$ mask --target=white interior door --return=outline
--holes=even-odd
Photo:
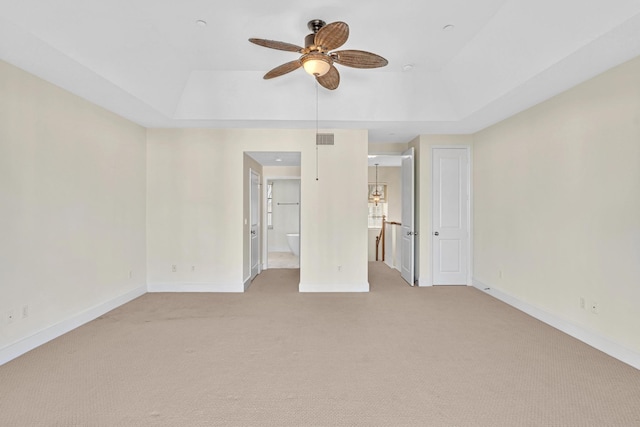
[[[412,146],[411,148],[402,154],[401,179],[401,192],[402,196],[401,204],[402,208],[401,219],[401,277],[413,287],[415,280],[415,274],[414,251],[415,246],[414,211],[414,150]]]
[[[251,272],[251,281],[260,273],[260,188],[260,176],[255,170],[250,170],[250,248],[251,260],[250,258]]]
[[[433,285],[460,285],[467,284],[469,241],[469,217],[468,148],[434,148],[432,164],[433,172],[433,199],[432,203],[433,213],[432,247],[433,251]]]

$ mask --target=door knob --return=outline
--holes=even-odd
[[[251,230],[251,234],[254,235],[256,234],[256,231],[255,230]]]
[[[435,231],[437,232],[434,232],[435,237],[436,236],[439,236],[439,232]]]

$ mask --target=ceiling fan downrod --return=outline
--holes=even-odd
[[[309,49],[310,48],[315,45],[315,36],[318,31],[325,26],[326,26],[326,22],[322,20],[318,19],[310,20],[307,25],[309,29],[313,32],[305,37],[305,48]],[[315,50],[320,50],[316,48]]]

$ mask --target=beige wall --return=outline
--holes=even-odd
[[[0,263],[0,349],[19,340],[24,340],[48,328],[63,331],[65,322],[79,315],[90,316],[106,303],[146,290],[145,228],[145,129],[0,60],[0,210],[1,214]],[[10,325],[4,317],[12,311],[16,319]],[[22,308],[28,306],[28,316],[23,318]]]
[[[531,109],[478,133],[474,141],[474,279],[568,322],[574,324],[638,353],[640,349],[640,173],[640,58],[622,65]],[[588,308],[593,303],[597,303],[597,314]],[[584,298],[587,308],[580,308],[580,298]]]
[[[368,291],[367,264],[367,196],[367,132],[358,130],[335,130],[335,145],[319,147],[319,180],[316,181],[315,140],[313,131],[304,130],[183,130],[149,129],[148,134],[148,269],[150,289],[159,290],[178,287],[207,290],[241,291],[248,260],[247,255],[248,225],[244,225],[243,152],[248,151],[298,151],[302,152],[301,181],[301,291]],[[171,271],[172,264],[178,266],[175,273]]]

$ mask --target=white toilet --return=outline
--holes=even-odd
[[[287,238],[288,244],[292,253],[297,256],[299,257],[300,243],[300,237],[299,233],[288,233],[290,234],[286,234]]]

